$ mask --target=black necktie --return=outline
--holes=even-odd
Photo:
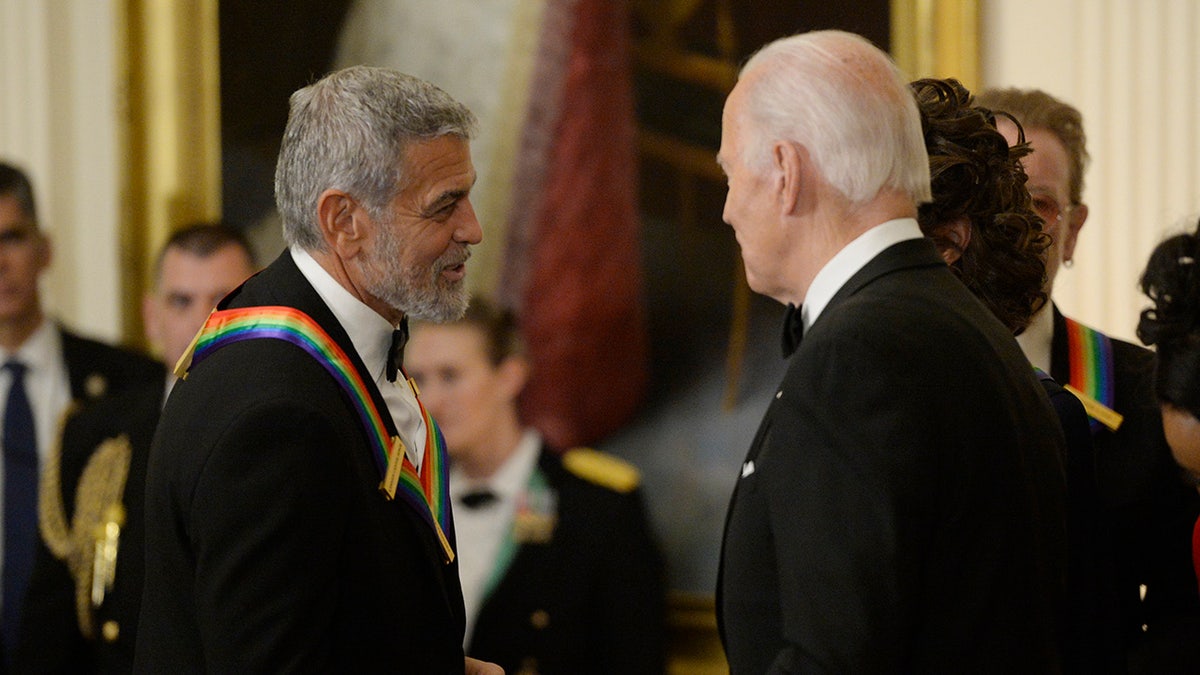
[[[4,512],[3,517],[4,537],[2,590],[3,594],[2,631],[5,652],[9,659],[14,654],[20,627],[21,611],[32,566],[37,539],[38,459],[33,416],[24,381],[27,366],[11,360],[2,367],[11,373],[11,383],[5,408],[2,433],[4,470]]]
[[[470,509],[476,509],[488,506],[498,499],[497,495],[493,492],[485,489],[468,493],[461,496],[459,500],[463,505]]]
[[[389,348],[386,372],[386,376],[389,382],[394,382],[403,364],[404,350],[409,337],[407,318],[405,316],[401,321],[398,327],[393,331],[391,343]]]

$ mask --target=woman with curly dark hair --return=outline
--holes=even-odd
[[[1045,250],[1051,245],[1025,186],[1026,177],[1019,160],[1031,151],[1025,143],[1009,148],[1006,139],[997,130],[992,112],[972,105],[972,94],[956,80],[921,79],[911,84],[919,106],[930,164],[933,201],[919,207],[918,220],[923,232],[933,240],[958,277],[1017,335],[1027,327],[1033,314],[1044,305]]]
[[[919,108],[931,172],[932,202],[919,206],[918,221],[924,234],[933,240],[956,275],[1015,335],[1020,334],[1048,299],[1044,291],[1045,257],[1050,241],[1032,204],[1020,158],[1031,152],[1024,142],[1009,147],[989,110],[973,105],[972,94],[956,80],[921,79],[911,84]],[[1064,673],[1122,673],[1123,658],[1115,646],[1120,644],[1113,554],[1108,526],[1101,507],[1095,477],[1095,455],[1087,415],[1081,402],[1044,372],[1038,374],[1058,417],[1067,442],[1066,469],[1068,504],[1068,593],[1061,639]]]
[[[1137,330],[1138,337],[1146,344],[1155,346],[1157,357],[1154,378],[1155,393],[1160,405],[1165,435],[1176,460],[1196,487],[1200,490],[1200,269],[1200,222],[1196,231],[1171,237],[1159,244],[1152,253],[1140,282],[1142,290],[1154,304],[1142,312]],[[1198,580],[1200,580],[1200,518],[1193,529],[1193,560]]]

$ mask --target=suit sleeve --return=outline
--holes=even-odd
[[[219,438],[201,473],[192,498],[186,502],[188,537],[194,547],[196,573],[194,595],[198,627],[204,644],[207,669],[220,672],[262,672],[331,671],[332,614],[338,597],[337,558],[345,548],[339,544],[351,503],[351,472],[337,448],[346,447],[337,426],[317,412],[289,403],[268,404],[244,412]]]

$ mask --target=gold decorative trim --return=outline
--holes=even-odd
[[[979,0],[891,0],[891,29],[892,55],[901,69],[911,79],[925,77],[956,78],[969,88],[977,88],[981,81],[980,26]]]
[[[126,0],[120,7],[118,44],[121,57],[120,82],[124,90],[120,141],[124,151],[121,240],[123,305],[123,338],[129,343],[144,344],[139,303],[149,282],[155,252],[173,230],[190,222],[220,218],[221,204],[218,0]]]

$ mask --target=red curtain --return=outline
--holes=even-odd
[[[627,3],[614,0],[581,0],[551,4],[547,11],[529,111],[515,183],[502,295],[516,308],[531,359],[532,374],[522,400],[523,421],[539,429],[551,444],[561,448],[597,442],[628,421],[641,403],[646,388],[648,348],[641,291],[640,225],[638,216],[636,134],[632,85],[630,24]]]

